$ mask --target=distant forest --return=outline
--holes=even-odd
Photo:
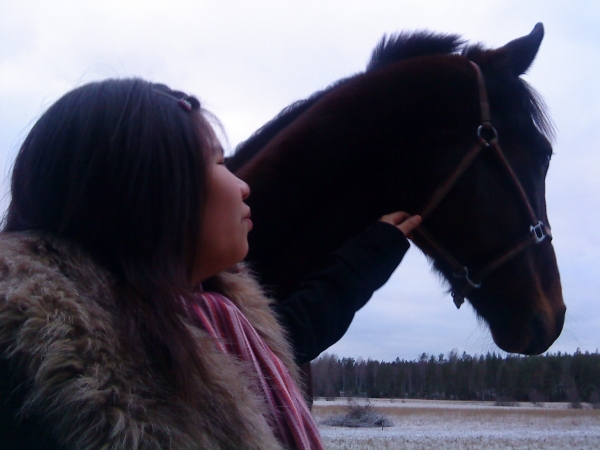
[[[503,356],[493,353],[473,357],[465,353],[459,355],[457,351],[435,356],[423,353],[418,360],[409,361],[397,359],[392,362],[381,362],[369,359],[340,358],[330,354],[324,354],[312,362],[314,397],[360,396],[374,398],[400,398],[466,400],[525,401],[537,403],[559,401],[599,403],[600,387],[600,353],[583,353],[578,349],[572,356],[561,352],[539,356]]]

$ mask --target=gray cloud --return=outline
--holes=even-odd
[[[373,46],[384,33],[427,28],[436,31],[457,33],[495,48],[530,31],[537,21],[545,22],[546,36],[537,59],[526,79],[545,96],[558,130],[554,156],[547,183],[548,206],[568,310],[564,334],[551,349],[572,352],[577,347],[592,351],[600,346],[600,318],[597,310],[600,258],[599,212],[600,178],[599,134],[600,100],[597,78],[600,60],[597,29],[600,24],[600,5],[590,2],[565,2],[477,1],[471,0],[407,2],[326,1],[306,0],[302,2],[255,1],[249,2],[172,1],[168,2],[117,1],[89,2],[27,0],[0,4],[0,167],[6,175],[16,149],[36,117],[56,98],[76,86],[92,80],[118,76],[139,76],[195,93],[221,119],[233,147],[289,103],[322,88],[337,79],[362,70]],[[430,273],[426,261],[414,248],[390,281],[358,315],[348,335],[330,350],[344,356],[361,356],[382,359],[415,358],[421,353],[447,353],[451,348],[477,353],[496,350],[488,333],[468,307],[457,312],[439,279]]]

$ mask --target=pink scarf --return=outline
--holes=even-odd
[[[193,306],[201,325],[215,340],[217,347],[225,353],[233,355],[245,362],[250,363],[256,373],[257,384],[253,386],[254,393],[264,399],[270,412],[266,419],[277,438],[286,448],[306,450],[313,449],[324,449],[315,423],[298,387],[282,362],[267,345],[243,314],[231,300],[215,292],[200,292],[198,296],[198,303]]]

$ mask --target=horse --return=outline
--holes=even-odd
[[[540,22],[530,33],[494,50],[467,43],[457,35],[420,32],[385,35],[376,46],[365,71],[349,77],[287,107],[236,149],[227,162],[228,168],[252,187],[248,200],[256,227],[250,235],[250,263],[277,300],[290,295],[306,275],[323,267],[332,252],[384,214],[399,210],[422,214],[423,222],[412,240],[433,263],[433,268],[446,279],[458,307],[466,298],[489,327],[496,345],[504,351],[529,355],[545,352],[561,333],[566,311],[545,203],[545,179],[552,153],[552,125],[541,97],[520,76],[527,71],[538,52],[545,30]]]

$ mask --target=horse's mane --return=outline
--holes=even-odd
[[[399,61],[419,56],[423,56],[437,54],[449,54],[458,51],[464,43],[460,36],[451,34],[443,34],[426,31],[420,31],[411,33],[404,32],[388,36],[384,35],[372,52],[371,57],[367,65],[366,72],[376,70]]]
[[[399,61],[418,56],[453,53],[459,49],[463,42],[458,35],[439,34],[426,31],[419,31],[411,33],[405,32],[388,36],[384,35],[374,49],[365,71],[370,72],[384,67]],[[296,101],[282,110],[275,118],[268,122],[259,129],[249,138],[237,146],[234,155],[228,159],[227,164],[229,169],[234,172],[252,158],[259,151],[275,136],[290,124],[331,90],[352,80],[356,75],[336,81],[324,89],[315,93],[305,99]]]
[[[426,31],[415,31],[388,35],[384,35],[375,47],[367,64],[365,73],[381,69],[394,63],[414,57],[438,54],[450,54],[459,52],[470,60],[473,55],[485,50],[479,45],[465,46],[465,42],[460,36],[452,34],[443,34]],[[276,117],[261,127],[246,140],[237,146],[234,155],[228,158],[227,164],[229,169],[234,172],[254,157],[254,155],[267,145],[273,138],[325,95],[335,88],[349,82],[355,78],[356,74],[335,82],[305,99],[296,101],[282,110]],[[524,87],[523,94],[527,111],[533,119],[537,127],[548,136],[553,136],[553,126],[546,111],[545,105],[541,97],[526,82],[522,81]]]

